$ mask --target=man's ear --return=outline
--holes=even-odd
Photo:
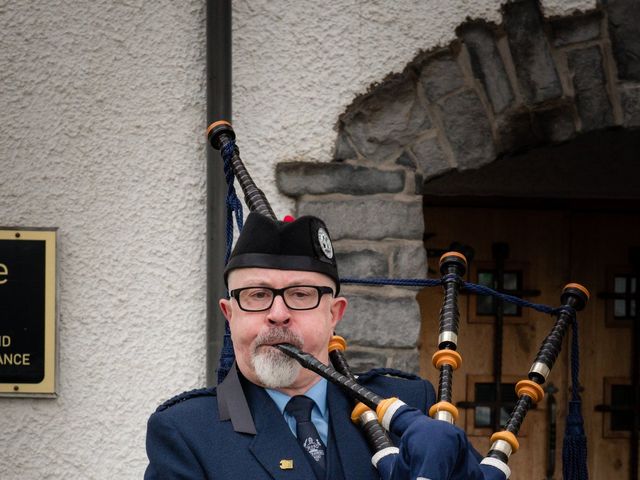
[[[336,297],[332,299],[331,310],[333,327],[334,329],[342,319],[349,301],[344,297]]]
[[[221,310],[227,321],[231,322],[232,314],[231,305],[231,301],[227,299],[220,299],[219,302],[219,306]]]

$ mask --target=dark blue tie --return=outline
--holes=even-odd
[[[326,467],[326,450],[324,445],[321,440],[318,432],[311,420],[311,413],[314,403],[314,401],[308,397],[299,395],[292,397],[285,408],[285,411],[290,415],[295,418],[297,424],[296,427],[297,438],[299,443],[302,447],[306,454],[317,478],[321,480],[324,480]]]

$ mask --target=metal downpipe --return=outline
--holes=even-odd
[[[206,299],[207,303],[206,356],[206,382],[208,386],[215,386],[217,382],[216,372],[223,341],[225,320],[216,302],[226,294],[222,273],[224,268],[226,217],[225,199],[226,195],[226,186],[220,154],[207,143],[207,164],[206,168],[207,202],[206,254],[207,270]],[[232,15],[231,0],[207,0],[206,15],[207,126],[217,120],[226,120],[231,122],[231,85],[232,47],[231,43]]]

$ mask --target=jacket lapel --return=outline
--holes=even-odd
[[[330,422],[333,429],[337,445],[337,450],[346,478],[352,478],[360,480],[376,480],[380,478],[370,461],[364,462],[353,462],[354,458],[370,459],[372,455],[364,436],[356,425],[351,422],[350,417],[353,406],[353,402],[338,387],[329,382],[327,393],[330,415]]]
[[[298,443],[275,404],[264,390],[257,387],[249,382],[245,382],[245,391],[253,415],[256,431],[255,437],[249,448],[256,459],[269,473],[275,480],[314,479],[315,476]],[[294,468],[286,468],[290,466]]]
[[[219,416],[220,421],[231,420],[235,432],[252,434],[255,435],[256,431],[252,416],[242,387],[237,369],[235,361],[224,380],[217,388],[217,396]]]

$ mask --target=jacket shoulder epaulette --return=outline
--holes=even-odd
[[[166,401],[157,407],[156,412],[162,411],[177,404],[190,399],[198,397],[209,396],[216,396],[216,390],[215,386],[210,388],[204,388],[196,389],[179,394]]]

